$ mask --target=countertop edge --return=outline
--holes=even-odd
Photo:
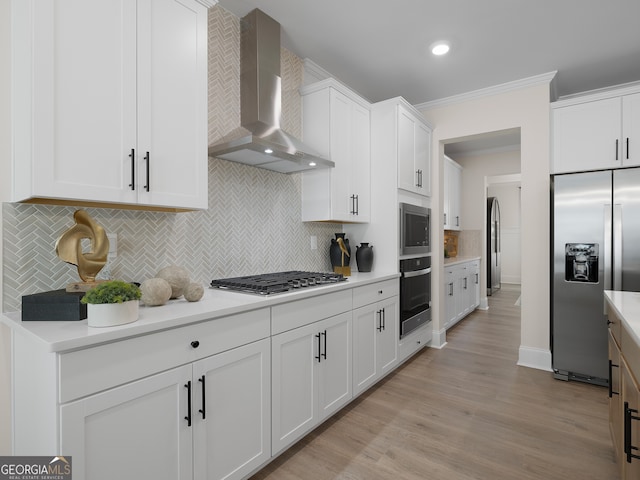
[[[605,309],[612,308],[623,323],[625,328],[633,339],[638,347],[640,349],[640,292],[629,292],[605,290],[604,293],[606,301],[605,302]],[[635,296],[637,300],[637,305],[633,305],[634,312],[629,311],[629,307],[625,307],[622,302],[631,300]],[[629,317],[631,313],[634,315],[634,320],[630,319]]]
[[[355,272],[344,282],[265,297],[256,295],[218,290],[206,287],[203,299],[198,302],[187,302],[184,298],[172,300],[165,305],[157,307],[140,306],[140,318],[135,322],[126,325],[102,328],[88,327],[87,320],[75,321],[21,321],[21,311],[0,314],[0,322],[8,326],[13,332],[22,334],[40,343],[45,351],[56,353],[75,350],[126,339],[243,313],[272,306],[354,288],[400,277],[398,272],[382,273],[361,273]]]

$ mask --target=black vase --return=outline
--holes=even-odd
[[[374,256],[373,251],[373,246],[370,246],[368,243],[362,242],[361,245],[356,247],[356,257],[357,267],[359,272],[371,272],[373,263]]]
[[[344,255],[344,266],[349,266],[351,251],[349,243],[349,239],[345,238],[345,233],[335,233],[336,239],[331,239],[330,252],[329,251],[332,270],[334,266],[335,267],[342,267],[342,252],[339,245],[337,241],[338,238],[342,238],[348,252],[350,256]]]

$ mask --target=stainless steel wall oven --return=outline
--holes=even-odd
[[[400,260],[400,270],[401,274],[400,283],[400,338],[402,338],[415,330],[421,326],[431,321],[431,257],[428,256]]]

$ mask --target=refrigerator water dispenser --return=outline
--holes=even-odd
[[[590,243],[567,243],[565,246],[565,280],[571,282],[594,283],[598,283],[598,264],[599,258],[598,249],[598,244]]]

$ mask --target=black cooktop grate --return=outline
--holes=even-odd
[[[248,293],[264,295],[287,292],[295,289],[312,287],[341,282],[348,280],[341,274],[322,272],[290,271],[274,273],[221,279],[212,280],[210,287]]]

